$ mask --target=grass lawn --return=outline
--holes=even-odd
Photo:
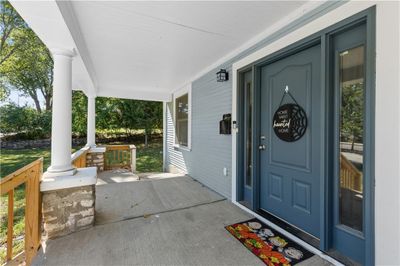
[[[150,141],[148,146],[149,147],[145,148],[144,144],[136,144],[137,156],[136,162],[137,172],[162,172],[163,164],[163,145],[162,140]]]
[[[2,149],[0,156],[0,175],[2,178],[35,160],[41,157],[44,157],[44,169],[45,171],[50,164],[50,148],[44,149],[28,149],[18,150]],[[137,172],[158,172],[162,171],[163,158],[162,153],[162,140],[156,140],[154,141],[150,141],[148,147],[145,148],[144,144],[136,144],[137,150]],[[14,251],[13,256],[23,251],[24,246],[23,236],[24,232],[24,212],[25,206],[24,187],[22,186],[15,190],[14,197]],[[4,264],[6,252],[7,214],[7,195],[1,196],[0,211],[0,265]],[[72,152],[78,149],[76,147]]]

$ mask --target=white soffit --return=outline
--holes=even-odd
[[[252,2],[248,1],[224,2],[180,2],[88,1],[40,1],[21,2],[13,0],[12,4],[48,47],[61,46],[70,49],[76,49],[78,55],[74,62],[74,89],[85,89],[100,96],[165,101],[169,101],[173,92],[216,65],[222,58],[226,59],[241,48],[248,46],[263,33],[277,29],[285,23],[290,23],[295,13],[297,17],[322,3],[303,1],[274,1]]]

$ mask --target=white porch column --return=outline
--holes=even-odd
[[[71,163],[72,119],[72,58],[74,55],[73,51],[66,50],[55,49],[51,51],[54,63],[53,99],[51,143],[51,165],[48,169],[48,172],[57,175],[70,175],[76,173]]]
[[[91,95],[88,95],[88,101],[87,120],[87,146],[92,147],[96,146],[95,141],[95,135],[96,131],[95,124],[95,115],[96,117],[95,108],[95,97]]]

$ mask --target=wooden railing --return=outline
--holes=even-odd
[[[89,150],[88,146],[87,148],[83,148],[75,152],[75,153],[71,155],[71,162],[74,167],[78,168],[82,168],[86,167],[86,157]]]
[[[346,188],[357,192],[362,192],[363,187],[362,184],[362,173],[345,157],[342,153],[340,156],[340,174],[341,186],[342,188]]]
[[[121,168],[128,169],[132,171],[136,171],[136,147],[133,145],[106,145],[106,151],[104,155],[104,169],[109,170]]]
[[[9,261],[13,259],[13,247],[14,206],[14,190],[20,185],[25,184],[25,196],[26,200],[25,211],[25,252],[26,264],[30,265],[40,245],[41,228],[41,223],[40,206],[41,202],[39,185],[43,170],[43,158],[41,158],[7,176],[0,181],[0,187],[1,195],[8,194],[8,216],[7,239],[7,247],[6,260]]]

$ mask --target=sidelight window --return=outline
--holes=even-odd
[[[364,144],[365,89],[364,80],[364,46],[360,46],[355,48],[343,51],[339,55],[339,72],[340,106],[340,153],[339,164],[340,172],[339,209],[339,215],[340,223],[359,231],[363,231],[363,199],[364,195],[363,186]]]

